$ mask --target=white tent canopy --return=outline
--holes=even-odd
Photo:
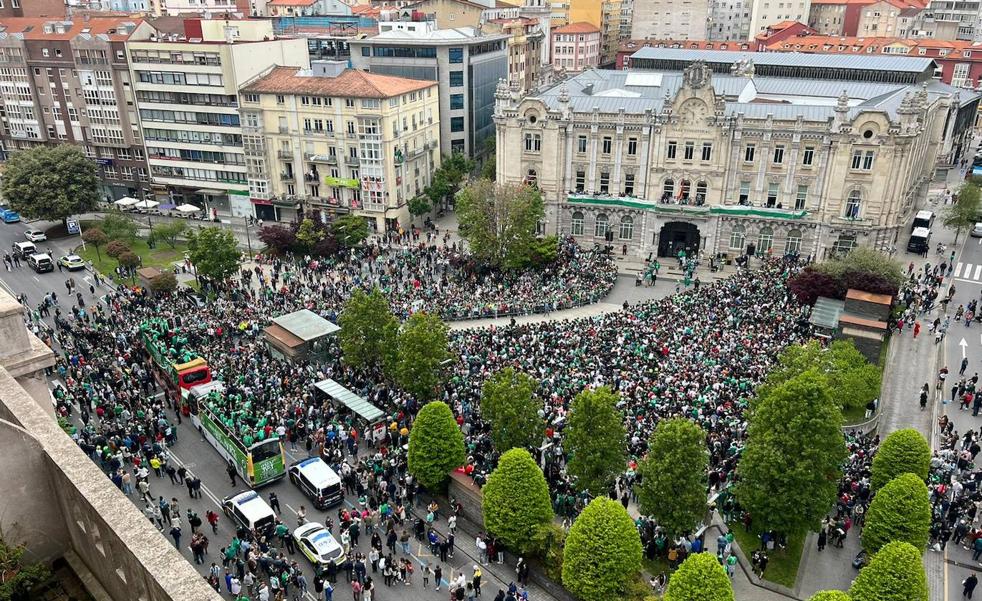
[[[121,207],[128,207],[136,204],[140,202],[139,200],[131,197],[124,197],[114,202],[114,204]]]
[[[200,207],[190,204],[183,204],[176,207],[176,210],[183,213],[192,213],[201,211]]]
[[[143,200],[134,205],[137,209],[152,209],[158,206],[161,203],[151,200]]]

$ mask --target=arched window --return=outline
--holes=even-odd
[[[746,242],[745,227],[741,224],[735,224],[731,231],[729,248],[733,250],[738,250],[742,251]]]
[[[595,225],[595,237],[600,238],[605,238],[608,227],[608,218],[606,214],[598,214],[596,218]]]
[[[696,187],[696,191],[695,196],[697,205],[701,205],[705,203],[708,190],[708,185],[706,181],[698,181]]]
[[[833,257],[842,257],[849,253],[856,246],[856,238],[855,234],[841,234],[833,245],[832,250]]]
[[[633,237],[633,217],[626,215],[620,219],[619,238],[621,240],[631,240]]]
[[[762,253],[766,253],[772,248],[773,242],[773,228],[765,226],[759,232],[757,248],[757,252]]]
[[[684,200],[688,199],[690,192],[690,181],[684,179],[680,181],[679,197]]]
[[[785,255],[797,255],[800,251],[801,245],[802,233],[800,229],[792,229],[788,234],[785,247]]]
[[[574,236],[582,236],[584,232],[584,213],[577,211],[572,214],[572,219],[571,234]]]
[[[854,190],[849,193],[846,204],[844,217],[850,219],[858,219],[861,214],[862,195],[860,190]]]
[[[663,200],[667,200],[671,198],[674,194],[675,185],[673,179],[669,178],[664,181],[663,192]]]

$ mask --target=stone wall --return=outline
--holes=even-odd
[[[465,518],[479,525],[484,524],[483,515],[483,497],[482,492],[479,487],[475,485],[471,478],[458,471],[455,471],[450,474],[448,493],[449,497],[458,500],[462,507],[462,512]]]

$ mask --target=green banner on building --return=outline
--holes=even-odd
[[[338,178],[327,176],[325,179],[325,185],[333,187],[360,188],[360,184],[359,180],[355,178]]]

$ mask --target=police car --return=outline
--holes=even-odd
[[[340,477],[319,457],[311,457],[293,464],[289,469],[289,479],[295,485],[311,500],[315,508],[322,510],[337,504],[343,500],[343,494]]]
[[[223,512],[239,526],[262,533],[272,531],[276,518],[275,513],[255,491],[244,491],[223,499],[222,506]]]
[[[308,522],[294,531],[293,535],[299,549],[313,564],[325,566],[332,562],[339,565],[345,561],[344,549],[328,530],[321,524],[314,522]]]

